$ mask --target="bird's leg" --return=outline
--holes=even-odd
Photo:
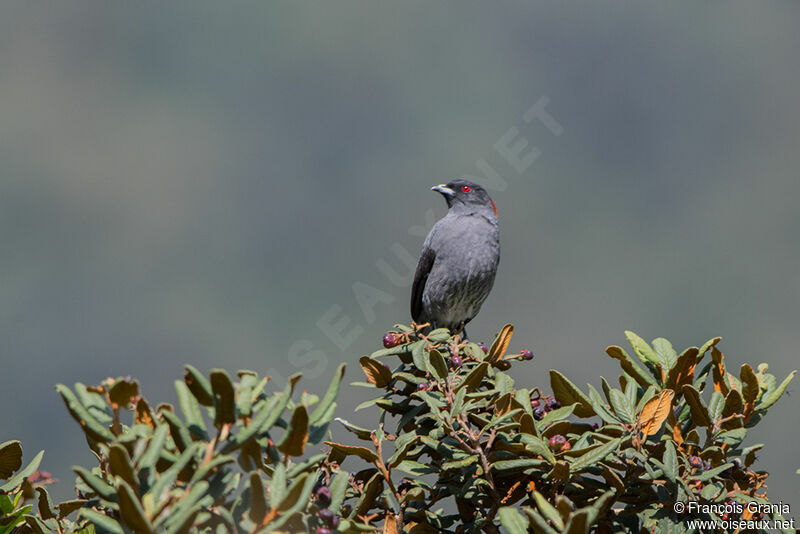
[[[450,346],[450,351],[452,356],[457,356],[459,353],[459,347],[461,343],[461,338],[459,333],[457,333],[452,336],[452,342]]]
[[[466,322],[462,320],[459,327],[456,332],[456,335],[460,335],[461,339],[465,340],[464,341],[468,340],[468,337],[465,328]]]

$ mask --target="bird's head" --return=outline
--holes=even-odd
[[[469,181],[461,179],[457,179],[451,181],[446,184],[442,184],[432,187],[432,190],[442,194],[446,201],[449,208],[460,211],[471,210],[491,210],[497,217],[497,209],[494,203],[484,188],[479,185]]]

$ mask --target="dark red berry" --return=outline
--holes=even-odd
[[[323,509],[318,512],[319,517],[327,526],[333,526],[334,521],[338,519],[337,515],[332,511],[328,509]]]
[[[567,444],[566,438],[562,435],[557,435],[552,436],[549,440],[549,444],[552,450],[559,451]]]
[[[463,363],[462,359],[458,356],[453,356],[450,360],[451,367],[455,368],[459,368]]]
[[[531,401],[531,407],[534,409],[539,407],[540,405],[540,401],[539,399],[535,399]]]
[[[538,421],[543,419],[545,415],[545,410],[541,407],[537,407],[537,408],[533,410],[533,418]]]
[[[383,335],[383,344],[385,348],[392,348],[400,344],[401,340],[402,339],[400,335],[391,332]]]
[[[701,458],[696,456],[690,456],[689,461],[691,467],[696,468],[698,469],[703,467],[703,462]]]
[[[332,534],[332,531],[329,529],[324,527],[320,527],[316,529],[315,534]]]
[[[547,401],[546,406],[548,411],[557,409],[561,408],[561,403],[554,398],[550,397]]]
[[[426,383],[420,383],[419,385],[418,383],[417,390],[420,391],[426,391],[428,388],[428,384]]]
[[[533,359],[534,357],[533,353],[529,350],[525,349],[521,351],[521,355],[522,359],[528,361]]]
[[[332,494],[329,488],[325,486],[323,486],[316,490],[316,496],[320,503],[326,506],[329,504],[332,498]]]
[[[484,343],[480,343],[479,346],[481,349],[485,354],[488,353],[488,348]]]
[[[723,514],[721,518],[723,522],[724,521],[729,521],[729,514],[725,513],[726,514]]]
[[[592,423],[591,426],[592,430],[595,431],[599,429],[599,425],[596,423]]]

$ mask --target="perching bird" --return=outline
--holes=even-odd
[[[411,298],[411,316],[417,324],[431,323],[434,328],[444,327],[454,332],[459,331],[476,316],[492,288],[500,257],[499,227],[496,206],[483,187],[465,180],[459,179],[431,188],[444,196],[448,206],[448,213],[433,226],[424,243],[414,279]]]

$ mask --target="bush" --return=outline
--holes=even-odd
[[[727,370],[716,338],[678,354],[664,338],[649,344],[634,333],[627,333],[635,358],[618,346],[605,351],[622,366],[618,389],[602,378],[599,391],[590,384],[585,392],[556,370],[550,370],[550,390],[517,388],[508,372],[513,365],[533,358],[529,351],[508,353],[513,327],[506,325],[488,350],[441,329],[425,334],[400,324],[383,339],[386,347],[358,360],[368,381],[354,384],[380,391],[380,395],[356,408],[377,408],[378,420],[368,429],[337,418],[356,443],[333,442],[329,430],[344,369],[339,367],[325,396],[295,393],[298,374],[281,390],[270,393],[269,379],[244,370],[233,381],[225,371],[213,370],[208,378],[189,365],[183,380],[175,381],[181,415],[168,403],[152,408],[133,379],[108,380],[97,386],[56,387],[73,418],[79,422],[98,461],[93,468],[74,467],[78,499],[54,506],[44,486],[31,479],[42,453],[21,472],[21,449],[16,441],[0,445],[0,478],[9,480],[0,488],[0,534],[15,528],[22,532],[353,532],[641,532],[686,531],[685,517],[672,511],[675,501],[767,503],[765,473],[753,470],[759,444],[743,445],[747,433],[782,395],[795,372],[779,383],[763,363],[755,369],[745,364],[736,377]],[[695,513],[692,519],[732,519]],[[755,519],[747,509],[738,519]],[[25,500],[35,499],[37,512]]]

